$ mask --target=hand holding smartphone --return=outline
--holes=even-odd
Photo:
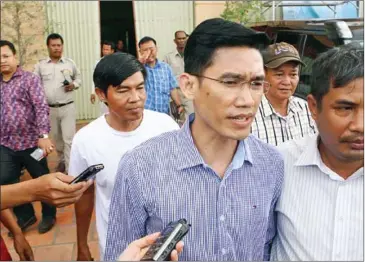
[[[165,261],[169,260],[171,252],[173,251],[177,243],[182,240],[183,237],[187,234],[190,229],[191,225],[187,223],[186,219],[181,219],[174,222],[170,222],[167,226],[161,233],[160,237],[156,241],[148,250],[145,255],[140,261]]]
[[[104,169],[104,165],[102,164],[96,164],[98,165],[93,165],[89,167],[85,170],[73,180],[69,183],[72,184],[74,184],[79,182],[86,181],[90,179],[94,179],[97,173]]]

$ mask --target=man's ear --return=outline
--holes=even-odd
[[[100,101],[104,102],[108,102],[107,101],[106,95],[103,90],[99,88],[95,88],[95,92],[100,100]]]
[[[307,101],[309,109],[311,113],[311,115],[313,119],[313,120],[317,121],[318,117],[318,115],[319,111],[317,102],[313,95],[309,94],[307,97]]]
[[[197,88],[199,88],[198,85],[197,80],[193,78],[194,77],[187,73],[182,73],[179,78],[179,85],[181,90],[187,99],[192,100],[194,99],[195,93]]]

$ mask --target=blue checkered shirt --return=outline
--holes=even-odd
[[[161,231],[169,222],[184,218],[193,226],[184,239],[184,250],[178,258],[183,261],[220,260],[268,260],[272,240],[276,232],[276,214],[274,210],[282,187],[284,168],[283,159],[275,148],[251,136],[240,142],[234,157],[222,179],[205,162],[193,142],[190,130],[190,124],[188,120],[181,130],[166,133],[151,139],[123,156],[120,162],[111,201],[105,255],[104,260],[115,260],[132,241],[153,232]],[[189,121],[193,121],[193,113]]]
[[[178,84],[176,78],[173,73],[171,67],[167,63],[157,60],[155,67],[153,68],[146,64],[145,67],[147,71],[147,79],[145,84],[145,88],[147,93],[147,97],[144,108],[163,113],[169,113],[170,91],[178,87]]]

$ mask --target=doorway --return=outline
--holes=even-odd
[[[119,40],[123,40],[124,46],[124,51],[136,56],[137,53],[136,46],[135,28],[134,23],[133,5],[132,1],[99,1],[100,7],[100,14],[101,42],[105,40],[113,41],[116,45]]]

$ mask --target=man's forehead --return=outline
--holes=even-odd
[[[145,48],[154,47],[155,45],[153,41],[147,41],[149,42],[144,42],[146,43],[141,44],[141,48]]]
[[[259,51],[256,49],[248,47],[223,47],[216,50],[213,55],[213,65],[216,65],[218,67],[228,67],[235,68],[235,71],[240,71],[245,70],[246,72],[250,71],[255,72],[259,71],[264,72],[264,69],[262,57]]]
[[[340,100],[347,100],[351,101],[355,103],[360,103],[362,100],[363,102],[364,94],[363,78],[359,79],[356,79],[353,81],[342,87],[337,87],[335,88],[331,87],[328,94],[333,97],[335,101]]]
[[[50,44],[62,44],[61,39],[51,39],[49,40]]]
[[[187,35],[183,32],[179,32],[176,34],[177,38],[187,37],[185,36]]]
[[[2,46],[0,50],[0,52],[6,54],[11,53],[12,55],[12,52],[9,46],[5,45],[6,46]]]

